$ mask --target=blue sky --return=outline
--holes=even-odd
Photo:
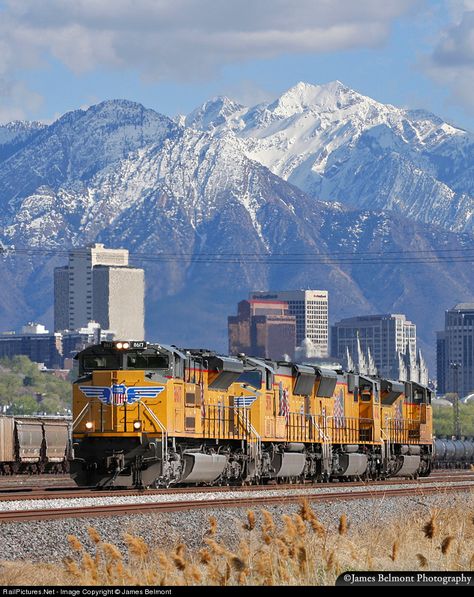
[[[299,81],[318,84],[337,79],[360,92],[384,103],[431,110],[454,124],[474,131],[474,0],[345,0],[76,0],[72,2],[57,0],[0,0],[0,122],[21,118],[50,121],[69,110],[87,106],[105,99],[124,98],[135,100],[166,114],[186,113],[214,95],[224,94],[248,105],[271,100]]]

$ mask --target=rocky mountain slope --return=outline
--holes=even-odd
[[[387,209],[406,215],[415,220],[438,225],[454,230],[472,232],[474,225],[474,139],[472,135],[443,121],[432,114],[419,110],[406,110],[382,104],[351,89],[337,81],[321,86],[299,83],[273,102],[246,108],[226,98],[219,97],[205,103],[186,118],[187,126],[209,130],[215,135],[227,134],[229,130],[239,137],[247,156],[266,166],[273,172],[317,199],[337,201],[354,208]]]
[[[302,164],[293,168],[297,155],[294,143],[306,152],[302,137],[289,144],[281,137],[281,147],[266,154],[257,148],[274,141],[278,128],[292,110],[296,123],[308,107],[287,97],[271,107],[250,110],[225,99],[212,101],[185,119],[183,125],[131,101],[110,101],[65,115],[52,125],[39,127],[14,150],[15,134],[3,144],[7,157],[0,159],[1,242],[19,250],[3,257],[0,266],[3,283],[0,287],[0,329],[12,329],[33,318],[52,324],[52,267],[65,262],[65,249],[97,240],[112,246],[130,248],[134,263],[145,267],[147,276],[147,337],[189,346],[205,345],[226,351],[226,318],[251,289],[328,288],[331,319],[371,312],[402,311],[418,324],[422,344],[433,357],[434,330],[442,324],[444,309],[473,296],[474,278],[470,264],[443,261],[447,251],[474,249],[468,225],[449,232],[445,221],[432,222],[409,211],[408,216],[362,198],[356,207],[350,200],[338,202],[316,200],[314,189],[301,190],[295,172],[303,173]],[[437,147],[468,134],[439,123],[435,132],[424,131],[431,139],[447,127],[444,141],[438,138]],[[428,263],[407,263],[414,250],[432,256]],[[331,144],[327,128],[328,157],[332,147],[343,152],[343,134]],[[318,94],[310,102],[332,106],[330,97]],[[363,261],[346,258],[355,252],[368,253]],[[311,163],[315,144],[305,159]],[[261,125],[261,138],[255,132]],[[287,143],[287,158],[282,148]]]

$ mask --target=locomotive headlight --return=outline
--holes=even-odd
[[[142,425],[141,421],[137,421],[139,420],[135,421],[134,420],[133,426],[136,431],[140,430]]]
[[[120,350],[124,349],[128,349],[130,347],[130,343],[128,342],[117,342],[114,347]]]
[[[87,421],[89,422],[86,422],[85,426],[88,431],[93,431],[94,427],[94,423],[91,421]]]

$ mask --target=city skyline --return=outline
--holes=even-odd
[[[367,372],[384,377],[397,379],[397,372],[404,370],[410,379],[410,367],[426,367],[416,344],[416,324],[407,320],[404,314],[373,314],[369,315],[355,315],[330,325],[330,350],[325,356],[338,359],[342,366],[348,367],[348,360],[357,371],[362,357]],[[294,290],[278,291],[264,290],[249,293],[250,301],[242,300],[239,304],[239,316],[229,316],[229,354],[245,353],[257,357],[281,360],[294,358],[291,347],[278,353],[279,347],[272,347],[262,335],[264,327],[273,320],[278,325],[291,323],[294,327],[293,340],[287,339],[294,350],[304,348],[304,342],[296,342],[297,315],[289,316],[289,303],[281,300],[275,300],[280,296],[294,297],[303,293],[324,293],[326,306],[328,302],[328,291]],[[19,333],[8,331],[0,332],[0,356],[24,354],[35,360],[35,355],[42,355],[50,367],[57,367],[72,351],[74,346],[97,340],[95,329],[102,326],[90,318],[86,326],[66,327],[51,333],[40,323],[26,323]],[[461,343],[457,349],[448,348],[454,341],[449,335],[447,326],[444,332],[436,332],[437,359],[436,376],[438,381],[437,390],[440,395],[451,392],[467,395],[474,389],[472,363],[474,359],[473,347],[474,343],[473,325],[462,330],[470,340],[471,354],[466,354]],[[397,341],[392,356],[385,362],[381,355],[381,350],[373,340],[380,342],[380,331],[378,338],[368,337],[366,327],[378,326],[384,320],[400,321],[403,329],[408,329]],[[248,341],[246,347],[232,350],[241,340],[236,336],[231,340],[231,325],[238,324],[250,315],[261,327],[254,340],[250,340],[251,328],[244,334]],[[474,312],[474,303],[461,303],[445,310],[447,324],[462,311],[463,327],[466,316]],[[123,261],[123,265],[113,269],[128,271],[128,251],[121,255],[118,249],[105,249],[110,252],[110,259],[116,263],[118,259]],[[113,330],[101,329],[100,339],[107,340],[117,337]],[[352,335],[339,338],[341,329],[348,326]],[[97,265],[101,260],[94,257],[97,267],[108,271],[109,266]],[[84,250],[78,250],[74,256],[86,257]],[[94,245],[99,252],[104,250],[104,245]],[[459,370],[454,371],[453,363],[459,363]],[[271,354],[260,350],[278,351]],[[63,265],[56,270],[65,270]]]

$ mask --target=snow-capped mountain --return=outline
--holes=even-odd
[[[46,127],[46,125],[35,121],[14,121],[1,125],[0,123],[0,162],[4,160],[17,151],[29,141],[34,136]]]
[[[234,312],[236,303],[252,290],[268,288],[324,288],[330,291],[331,319],[372,312],[403,311],[417,323],[425,346],[434,343],[433,331],[441,324],[444,309],[473,296],[474,274],[465,264],[443,263],[442,252],[474,247],[470,232],[449,232],[444,228],[377,206],[366,208],[363,200],[357,209],[340,202],[321,201],[295,184],[293,173],[310,163],[324,127],[330,160],[334,151],[348,152],[347,163],[366,132],[362,124],[382,119],[366,107],[365,121],[358,96],[338,84],[309,90],[299,86],[272,104],[249,109],[229,100],[215,99],[176,122],[138,104],[121,100],[103,102],[91,108],[68,113],[51,125],[39,127],[14,150],[15,135],[3,144],[10,152],[0,163],[1,242],[17,248],[52,249],[52,255],[15,253],[3,258],[0,266],[4,283],[0,288],[0,328],[11,329],[33,318],[51,324],[52,290],[52,267],[65,262],[65,256],[53,252],[95,241],[130,249],[135,263],[147,269],[147,337],[195,347],[204,344],[226,351],[226,316]],[[376,264],[347,262],[334,256],[358,251],[396,255],[406,251],[432,251],[433,260],[414,266],[390,258]],[[314,121],[315,105],[321,110],[354,110],[361,133],[352,144],[352,124],[336,126],[333,116],[321,117],[314,139],[309,133],[309,121]],[[467,134],[439,123],[424,127],[425,142],[449,152],[448,145]],[[306,137],[310,146],[299,166],[291,167],[298,159],[296,145],[304,154]],[[395,123],[395,107],[384,107],[386,120]],[[445,176],[463,178],[444,164]],[[307,135],[296,135],[307,119]],[[287,137],[291,120],[295,137]],[[281,143],[270,150],[278,137]],[[427,296],[432,308],[427,310]]]
[[[407,110],[383,104],[364,96],[336,81],[325,85],[297,84],[272,103],[246,108],[225,98],[215,98],[194,111],[186,119],[187,125],[212,131],[213,135],[226,134],[231,130],[240,140],[247,156],[266,166],[273,172],[317,199],[340,202],[351,207],[390,210],[406,215],[418,221],[440,225],[449,229],[474,231],[474,147],[472,135],[443,121],[428,112]]]
[[[12,215],[21,207],[23,198],[27,198],[45,187],[52,189],[65,188],[79,188],[98,171],[126,157],[129,153],[147,145],[158,142],[174,131],[176,125],[168,118],[133,102],[117,100],[103,102],[88,109],[69,112],[34,136],[31,141],[0,164],[0,200],[4,214]]]

